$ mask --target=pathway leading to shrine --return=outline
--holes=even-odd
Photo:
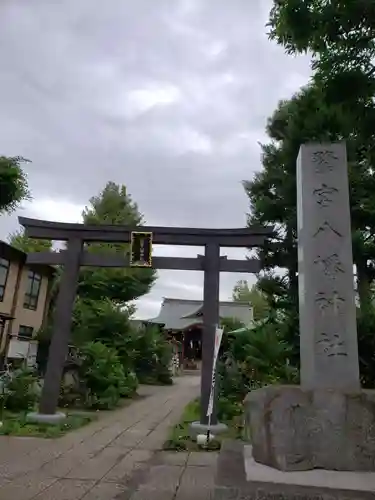
[[[56,440],[4,437],[0,437],[0,499],[34,500],[139,500],[146,498],[169,500],[184,500],[190,497],[189,491],[213,485],[216,453],[169,453],[160,451],[170,427],[178,421],[186,404],[199,395],[200,376],[196,375],[186,375],[176,379],[172,387],[141,387],[141,393],[146,396],[127,407],[103,416],[88,426]]]

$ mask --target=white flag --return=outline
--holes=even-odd
[[[215,336],[214,352],[213,359],[212,373],[211,382],[211,387],[210,394],[207,411],[207,416],[212,415],[215,389],[216,379],[215,372],[216,374],[216,366],[219,352],[223,334],[223,329],[217,328],[216,327]]]

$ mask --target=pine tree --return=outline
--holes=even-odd
[[[28,161],[21,157],[10,157],[0,156],[0,213],[9,213],[15,210],[19,205],[23,201],[30,199],[30,193],[28,187],[27,179],[25,174],[20,165]]]
[[[81,268],[78,292],[80,298],[92,300],[108,299],[119,305],[137,299],[148,292],[156,279],[156,272],[151,269],[125,268]],[[144,223],[143,215],[139,211],[138,206],[127,193],[126,187],[118,185],[113,182],[108,182],[105,187],[98,195],[91,198],[88,205],[82,213],[83,222],[87,224],[119,224],[134,227]],[[121,253],[125,254],[129,252],[129,244],[117,244],[95,243],[88,246],[89,252]]]

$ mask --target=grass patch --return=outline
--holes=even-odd
[[[15,436],[51,438],[57,438],[62,436],[69,432],[80,428],[96,420],[97,415],[91,414],[68,413],[66,418],[64,420],[57,424],[31,423],[26,421],[26,413],[20,414],[6,413],[3,421],[3,425],[0,428],[0,435]]]
[[[228,431],[215,437],[215,439],[209,443],[208,448],[203,448],[196,443],[196,441],[191,438],[189,430],[190,423],[200,419],[200,400],[196,399],[188,404],[185,408],[182,416],[180,422],[171,429],[167,440],[162,447],[166,450],[183,451],[211,451],[220,450],[222,439],[242,439],[243,431],[242,417],[237,417],[223,421],[228,427]]]

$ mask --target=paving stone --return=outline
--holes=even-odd
[[[155,431],[150,434],[143,440],[136,445],[137,450],[138,449],[157,450],[161,450],[166,439],[166,434],[168,433],[160,433]]]
[[[111,469],[124,458],[125,454],[118,448],[113,447],[103,449],[99,454],[86,460],[80,465],[70,470],[70,471],[65,477],[85,480],[92,479],[99,480]]]
[[[118,436],[115,440],[110,443],[110,446],[117,446],[121,447],[122,446],[126,448],[130,448],[135,446],[144,439],[145,435],[142,431],[127,430]]]
[[[185,470],[181,479],[181,488],[214,488],[215,472],[215,467],[211,468],[210,467],[194,466],[188,466]]]
[[[14,479],[23,475],[37,471],[40,467],[40,463],[33,461],[26,456],[22,456],[24,457],[19,457],[17,462],[11,461],[7,464],[2,466],[0,469],[0,477],[10,479]]]
[[[122,432],[117,429],[113,432],[111,429],[105,428],[84,440],[79,446],[81,447],[85,447],[87,454],[94,454],[100,450],[107,446],[116,439],[116,437]]]
[[[35,497],[33,497],[33,500],[81,500],[86,493],[95,485],[95,481],[80,481],[68,479],[60,479],[53,483],[50,487],[39,494]]]
[[[1,485],[0,494],[0,500],[9,500],[13,499],[18,500],[30,500],[40,493],[44,491],[57,480],[40,473],[36,474],[31,472],[31,474],[27,474],[4,485]]]
[[[120,483],[126,483],[133,472],[140,469],[140,467],[152,457],[152,452],[145,450],[132,450],[103,477],[104,481],[108,481]]]
[[[241,500],[246,500],[246,497],[240,497],[239,491],[237,489],[227,488],[194,488],[188,487],[184,488],[180,487],[176,495],[175,500]]]
[[[105,483],[101,482],[101,483],[95,486],[85,494],[82,498],[82,500],[112,500],[118,497],[118,495],[126,493],[127,491],[125,487],[121,485],[114,483]]]
[[[0,475],[0,488],[2,488],[7,485],[11,483],[11,479],[8,478]]]
[[[43,466],[41,470],[46,474],[52,477],[56,477],[61,478],[66,477],[72,469],[80,467],[85,461],[89,460],[89,458],[85,452],[81,449],[76,449],[78,450],[73,450],[49,462]]]
[[[133,426],[132,426],[127,430],[134,432],[138,432],[142,434],[144,436],[149,434],[153,431],[153,427],[151,426],[146,422],[141,421],[143,422],[139,423],[138,423]]]
[[[183,467],[167,465],[156,465],[151,467],[151,468],[145,479],[145,481],[142,487],[152,489],[171,491],[176,491],[179,485],[181,477],[184,471]]]
[[[190,466],[208,466],[215,467],[217,463],[218,457],[218,453],[214,452],[191,452],[188,459],[187,465]]]
[[[137,401],[130,406],[99,417],[98,421],[56,440],[50,440],[7,437],[0,437],[0,500],[24,500],[18,492],[21,484],[25,494],[33,493],[32,500],[80,500],[84,497],[88,500],[112,498],[128,500],[131,495],[137,494],[137,498],[148,498],[168,500],[176,491],[186,462],[187,454],[164,455],[164,460],[154,465],[152,460],[155,450],[159,450],[166,439],[167,429],[178,420],[187,402],[199,394],[199,376],[178,378],[175,386],[167,387],[152,387],[150,399]],[[30,496],[26,496],[25,500],[29,500]]]
[[[199,488],[183,487],[185,488],[180,487],[175,497],[175,500],[216,500],[215,496],[215,492],[213,488]]]
[[[129,500],[173,500],[175,497],[175,491],[169,491],[157,489],[147,488],[142,487],[136,491],[130,496]],[[120,496],[115,500],[127,500],[126,496],[122,497]]]
[[[155,457],[156,463],[162,465],[170,465],[185,466],[187,462],[189,454],[188,452],[175,452],[163,451],[158,453]]]

